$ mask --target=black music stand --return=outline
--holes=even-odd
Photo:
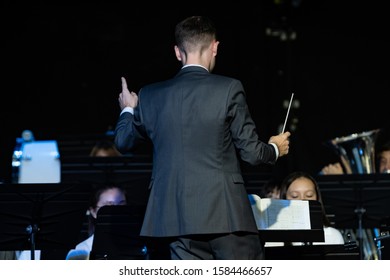
[[[317,181],[319,185],[326,213],[333,216],[336,228],[358,228],[358,237],[361,257],[363,257],[363,228],[371,228],[380,227],[382,219],[390,214],[390,174],[353,174],[349,175],[334,175],[318,176]]]
[[[356,247],[350,249],[346,249],[345,245],[316,245],[312,246],[287,246],[265,247],[265,253],[266,259],[271,260],[343,260],[347,259],[352,260],[356,260],[360,259],[359,253]]]
[[[146,206],[138,205],[119,205],[117,206],[104,206],[99,209],[96,222],[92,249],[90,255],[90,259],[120,260],[149,259],[149,254],[146,240],[140,236],[140,232],[144,216]]]
[[[13,251],[24,250],[31,250],[31,259],[35,260],[35,250],[63,250],[64,254],[76,245],[79,239],[79,235],[84,221],[91,191],[91,186],[84,184],[60,184],[50,183],[40,184],[33,183],[29,184],[6,184],[0,186],[0,250],[9,250]]]

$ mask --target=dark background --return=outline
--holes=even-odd
[[[31,1],[26,5],[16,4],[11,1],[3,1],[1,58],[2,72],[0,115],[0,179],[6,181],[10,178],[12,153],[16,140],[26,128],[32,130],[37,140],[56,139],[67,135],[78,139],[82,135],[103,134],[114,127],[119,113],[117,98],[121,89],[120,76],[126,76],[130,90],[138,91],[144,84],[170,78],[179,70],[180,65],[173,54],[173,31],[176,23],[188,16],[196,14],[208,14],[218,26],[220,44],[215,73],[236,77],[242,81],[246,90],[248,103],[262,140],[267,141],[270,136],[277,134],[287,111],[285,105],[294,91],[296,101],[291,109],[287,129],[292,132],[290,154],[279,162],[279,167],[289,170],[299,169],[317,173],[322,166],[338,159],[333,151],[323,143],[330,139],[379,128],[383,131],[379,138],[387,138],[389,78],[389,36],[387,11],[382,3],[347,1],[273,1],[269,0],[250,5],[240,4],[223,4],[218,11],[155,7],[135,8],[131,1],[78,1],[73,4],[67,1]]]

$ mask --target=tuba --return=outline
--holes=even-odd
[[[375,173],[375,164],[376,160],[375,155],[375,143],[380,129],[376,129],[374,130],[368,131],[360,133],[356,133],[346,136],[342,137],[338,137],[328,141],[328,143],[336,152],[339,156],[344,169],[345,173],[350,174],[368,174]]]

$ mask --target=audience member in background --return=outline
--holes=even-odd
[[[100,187],[94,192],[91,198],[90,202],[88,218],[88,231],[89,237],[83,241],[79,243],[76,247],[69,252],[66,259],[71,260],[82,260],[88,260],[92,247],[94,235],[95,225],[98,210],[102,207],[108,205],[114,206],[117,205],[127,205],[126,191],[121,188],[116,186],[108,186]]]
[[[305,172],[293,172],[286,176],[281,185],[280,196],[281,199],[300,200],[315,200],[321,203],[324,228],[325,242],[313,242],[313,245],[336,244],[344,244],[344,240],[343,236],[339,230],[331,226],[330,222],[326,215],[325,209],[323,204],[319,187],[315,179],[309,174]],[[293,245],[300,245],[294,242]]]
[[[376,160],[377,168],[377,172],[382,173],[390,173],[390,141],[389,141],[381,145],[376,154]]]
[[[108,140],[101,140],[103,141],[98,141],[92,149],[90,153],[90,156],[95,157],[111,157],[120,156],[122,155],[117,149],[113,142],[112,142]]]
[[[280,197],[280,186],[281,182],[275,178],[272,178],[266,182],[263,186],[260,194],[258,195],[262,198],[272,198],[279,199]]]

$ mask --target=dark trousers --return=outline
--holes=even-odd
[[[264,259],[264,250],[258,234],[250,233],[241,233],[219,234],[191,235],[191,236],[180,237],[171,243],[170,244],[171,259],[176,260],[260,260]]]

